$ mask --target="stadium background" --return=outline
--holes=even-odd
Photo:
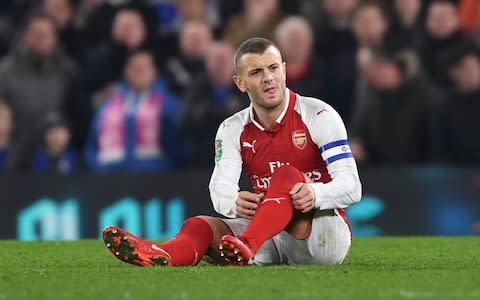
[[[44,173],[23,165],[13,170],[6,167],[0,179],[0,239],[39,240],[66,240],[98,237],[102,228],[107,225],[118,225],[151,239],[164,239],[172,237],[186,217],[198,214],[214,214],[208,196],[207,188],[211,167],[197,164],[194,160],[186,158],[187,162],[167,170],[157,170],[153,172],[130,172],[126,170],[106,172],[99,174],[87,167],[65,174],[55,169]],[[348,210],[355,236],[406,235],[478,235],[480,231],[480,169],[476,160],[468,163],[468,159],[460,159],[461,163],[447,159],[426,159],[422,161],[387,161],[380,163],[365,163],[360,165],[360,174],[364,189],[362,201]],[[18,39],[18,33],[30,10],[42,11],[45,5],[43,1],[1,1],[1,59],[5,61],[12,52],[12,46]],[[238,1],[208,1],[206,16],[216,24],[216,40],[227,19],[243,9]],[[172,1],[133,1],[129,4],[142,11],[154,11],[166,18],[160,25],[164,29],[174,23],[176,6]],[[280,7],[285,14],[301,14],[314,21],[316,16],[310,9],[321,9],[321,1],[281,1]],[[85,124],[74,124],[72,131],[73,145],[81,152]],[[463,16],[460,29],[470,41],[475,42],[477,28]],[[82,54],[84,50],[72,46],[70,54],[78,59],[82,67]],[[129,1],[98,2],[108,4],[114,11]],[[69,4],[74,8],[79,8],[84,1],[73,1]],[[428,5],[431,1],[423,1],[423,16]],[[451,1],[466,6],[472,1]],[[86,119],[93,117],[87,113],[75,121]],[[479,157],[477,153],[464,153],[466,157]],[[99,31],[110,32],[105,28],[95,28]],[[444,96],[449,92],[439,89]],[[43,121],[46,115],[37,115]],[[68,41],[68,36],[63,35],[64,41]],[[75,117],[81,111],[73,111]],[[93,91],[87,96],[92,98]],[[53,3],[62,1],[45,1]]]
[[[207,188],[210,170],[190,170],[156,175],[106,175],[93,177],[89,174],[66,176],[46,176],[30,175],[3,177],[0,189],[0,196],[4,203],[0,215],[0,239],[39,240],[69,240],[99,237],[101,230],[108,225],[119,225],[134,233],[156,240],[168,239],[177,233],[185,217],[201,214],[215,215],[209,201]],[[480,178],[478,169],[435,167],[419,168],[369,168],[361,170],[364,193],[360,203],[347,210],[356,237],[390,235],[478,235],[480,231]]]

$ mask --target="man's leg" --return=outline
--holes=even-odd
[[[108,248],[116,257],[125,262],[141,266],[162,265],[182,266],[191,265],[195,265],[207,254],[212,257],[219,257],[218,250],[218,243],[223,235],[232,233],[228,226],[221,219],[204,216],[190,218],[186,220],[178,234],[172,239],[158,245],[142,238],[138,238],[122,229],[115,227],[107,227],[103,233],[103,238]]]
[[[228,226],[221,219],[207,216],[199,216],[192,219],[197,219],[194,223],[189,221],[188,225],[193,225],[188,230],[184,230],[185,224],[180,231],[174,238],[159,245],[159,247],[169,253],[172,258],[172,265],[195,265],[206,255],[213,259],[215,261],[222,262],[219,249],[218,251],[218,245],[222,237],[227,234],[232,234],[232,232]],[[203,231],[206,231],[208,226],[208,234],[200,232],[199,230],[202,226],[204,227]]]
[[[265,197],[259,206],[251,222],[244,232],[238,238],[231,236],[226,236],[222,238],[219,246],[223,253],[230,262],[241,264],[251,263],[254,255],[263,243],[277,234],[286,228],[292,220],[294,214],[294,210],[289,193],[292,187],[298,182],[306,182],[304,174],[297,169],[291,166],[284,166],[276,170],[272,176],[270,186]],[[309,225],[311,219],[311,215],[307,223]]]
[[[320,211],[316,210],[312,222],[310,235],[305,239],[296,239],[290,234],[282,234],[279,242],[284,260],[289,264],[315,264],[330,265],[342,263],[348,252],[351,242],[351,234],[350,229],[346,221],[339,213],[334,210],[328,210]]]

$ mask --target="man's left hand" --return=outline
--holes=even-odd
[[[315,206],[315,195],[312,187],[310,187],[307,183],[299,182],[294,185],[289,193],[291,195],[293,207],[297,210],[305,213],[311,211]]]

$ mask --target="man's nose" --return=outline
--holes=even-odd
[[[272,73],[268,71],[265,74],[264,78],[264,82],[269,82],[273,81],[274,78]]]

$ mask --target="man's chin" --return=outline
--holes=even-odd
[[[265,108],[270,109],[274,109],[278,107],[278,106],[282,104],[281,98],[280,97],[276,97],[274,98],[270,98],[264,99]]]

